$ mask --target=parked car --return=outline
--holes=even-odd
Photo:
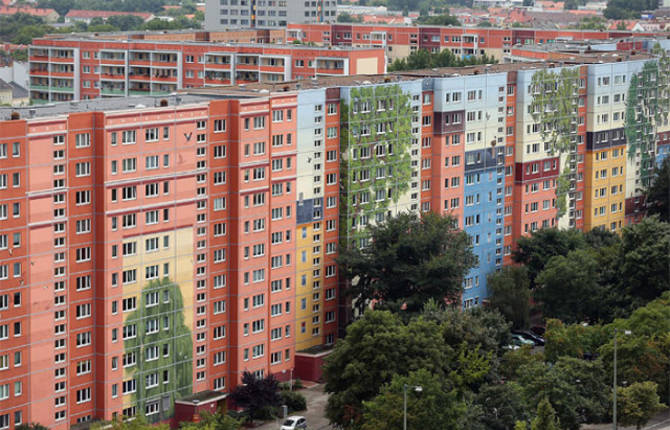
[[[512,331],[513,334],[518,335],[522,337],[527,340],[529,340],[533,342],[535,346],[544,346],[545,344],[545,340],[540,336],[532,332],[528,331],[516,330],[518,331]]]
[[[539,336],[544,337],[546,329],[542,326],[534,326],[530,328],[530,330],[531,332]]]
[[[516,344],[520,346],[527,345],[529,345],[533,347],[535,346],[535,342],[531,340],[526,339],[524,336],[517,334],[512,334],[512,340],[513,344]]]
[[[279,430],[288,430],[307,429],[306,417],[301,416],[288,416]]]

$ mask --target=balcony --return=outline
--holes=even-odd
[[[30,90],[43,91],[48,91],[49,89],[48,85],[32,84],[31,82],[30,86]]]
[[[51,92],[71,93],[75,92],[73,87],[57,86],[52,86],[50,87],[49,87]]]
[[[111,88],[101,88],[101,92],[100,90],[101,95],[116,96],[124,96],[125,94],[125,90],[121,89]]]
[[[129,90],[129,95],[133,95],[146,96],[150,94],[151,94],[149,89],[143,90],[135,89],[137,90]]]

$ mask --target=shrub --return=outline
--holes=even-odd
[[[288,391],[283,391],[279,393],[283,405],[287,406],[289,410],[289,413],[306,410],[306,399],[302,394],[294,392]]]

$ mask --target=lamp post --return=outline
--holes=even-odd
[[[613,429],[617,430],[617,368],[617,338],[618,330],[616,327],[614,330],[614,350],[613,373]],[[624,335],[630,335],[632,331],[628,330],[624,330]]]
[[[403,387],[403,430],[407,430],[407,390],[408,388],[412,388],[415,392],[419,393],[423,391],[421,386],[409,386],[408,384],[404,384]]]

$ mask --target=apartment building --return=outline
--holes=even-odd
[[[477,56],[485,54],[500,61],[506,56],[511,55],[515,46],[541,46],[558,42],[591,40],[592,41],[613,40],[634,37],[654,37],[653,33],[635,33],[622,31],[567,30],[482,28],[470,27],[403,26],[399,25],[380,25],[349,23],[291,23],[287,24],[286,37],[287,42],[297,41],[325,46],[375,46],[384,48],[389,63],[396,59],[401,59],[420,49],[436,52],[448,49],[459,57]],[[623,44],[614,49],[627,49]]]
[[[665,105],[645,105],[668,90],[667,69],[657,67],[664,60],[644,54],[599,53],[576,58],[574,63],[526,63],[427,70],[385,75],[330,77],[281,84],[251,83],[243,87],[188,89],[175,96],[98,99],[0,111],[0,414],[0,428],[10,428],[21,422],[39,422],[57,430],[94,419],[141,415],[155,423],[171,416],[175,399],[204,390],[228,392],[238,384],[243,370],[280,377],[305,374],[295,357],[302,352],[332,344],[352,313],[335,265],[339,246],[366,246],[370,226],[402,211],[450,213],[470,236],[479,264],[463,278],[462,308],[481,305],[488,297],[487,276],[509,262],[516,239],[544,227],[602,228],[617,232],[643,214],[642,189],[668,140]]]
[[[323,76],[346,76],[352,74],[381,74],[386,70],[382,48],[333,48],[287,45],[241,44],[231,45],[203,42],[99,40],[87,38],[35,39],[30,49],[30,85],[31,99],[36,103],[85,100],[100,97],[123,97],[133,95],[165,95],[182,89],[208,86],[241,85],[257,82],[279,82]]]
[[[205,29],[210,30],[220,30],[226,28],[246,27],[255,28],[276,28],[285,27],[289,22],[304,23],[318,23],[335,22],[337,13],[337,0],[207,0],[205,7]]]

